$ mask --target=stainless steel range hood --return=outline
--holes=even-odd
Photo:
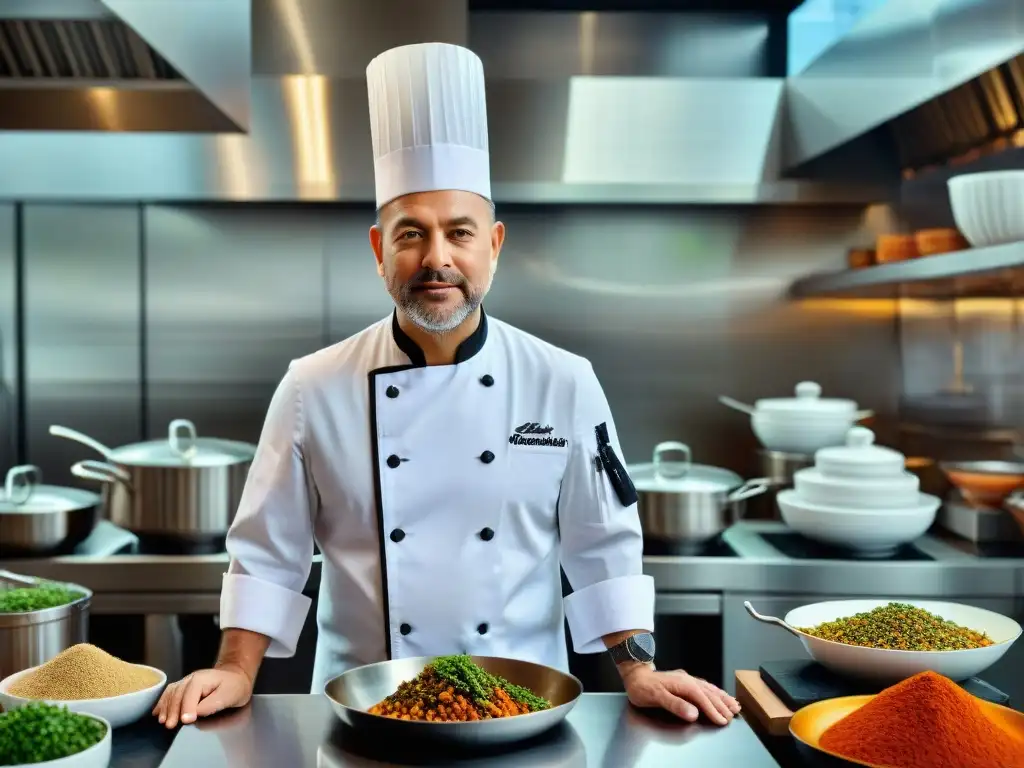
[[[972,142],[1003,137],[1015,130],[1016,115],[1006,88],[1019,73],[1019,63],[1010,63],[1024,51],[1024,3],[1020,0],[868,0],[853,4],[845,17],[836,12],[837,3],[809,0],[792,14],[789,21],[790,76],[787,80],[787,104],[785,169],[798,176],[822,156],[853,149],[853,145],[882,138],[896,141],[896,160],[904,168],[943,162],[970,149]]]
[[[227,133],[247,130],[250,110],[251,12],[248,0],[9,0],[0,5],[0,130],[61,131],[174,131]]]
[[[251,120],[245,134],[8,131],[0,135],[0,199],[307,201],[372,203],[374,187],[365,77],[365,66],[373,55],[395,45],[430,40],[474,46],[485,59],[493,189],[497,202],[540,203],[863,203],[879,201],[890,190],[873,185],[831,184],[781,178],[785,80],[762,77],[597,76],[536,72],[524,79],[517,68],[488,67],[487,56],[534,55],[520,47],[513,50],[491,29],[487,44],[473,44],[467,0],[252,0]],[[139,19],[167,1],[171,7],[242,2],[249,0],[103,0],[189,80],[184,63],[139,26]],[[581,61],[596,43],[601,14],[581,14],[573,40],[554,39],[546,28],[548,50],[578,43]],[[742,29],[715,49],[743,59],[764,37]],[[607,30],[604,44],[623,43]]]

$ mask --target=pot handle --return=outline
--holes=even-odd
[[[116,466],[105,462],[90,460],[84,460],[78,462],[71,467],[71,473],[76,477],[107,483],[121,484],[130,488],[130,477],[127,472]]]
[[[183,458],[188,458],[195,454],[196,450],[197,433],[194,425],[189,419],[175,419],[170,422],[168,430],[168,442],[172,450],[177,453]],[[182,441],[182,432],[186,437]]]
[[[17,506],[25,503],[29,500],[37,485],[41,482],[42,476],[40,468],[33,465],[23,465],[12,467],[7,473],[4,487],[6,500]]]
[[[745,500],[762,494],[766,492],[772,481],[768,478],[758,478],[746,481],[740,487],[729,493],[727,499],[729,503]]]
[[[102,455],[107,461],[113,461],[113,452],[110,448],[91,437],[75,430],[61,426],[55,425],[51,425],[48,430],[51,435],[72,440],[91,448]]]
[[[653,452],[653,460],[655,475],[666,478],[677,478],[685,476],[689,472],[692,462],[692,452],[688,445],[678,441],[666,441],[656,445]],[[662,457],[662,455],[671,451],[681,452],[684,456],[682,472],[673,472],[667,471]]]

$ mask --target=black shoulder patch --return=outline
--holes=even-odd
[[[634,485],[625,468],[615,453],[610,442],[610,438],[606,422],[595,426],[599,465],[598,469],[605,471],[620,503],[624,507],[629,507],[638,501],[637,493]]]

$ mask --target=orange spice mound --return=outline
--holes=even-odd
[[[829,727],[820,737],[820,747],[841,756],[891,768],[1024,768],[1024,735],[1012,733],[989,717],[974,698],[949,679],[932,672],[923,672],[884,690],[865,705]]]

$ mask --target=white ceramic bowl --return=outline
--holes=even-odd
[[[855,424],[851,416],[843,415],[826,417],[818,415],[808,419],[795,416],[791,418],[779,417],[773,414],[763,414],[755,412],[751,417],[752,431],[767,450],[810,455],[823,448],[844,445],[849,429]]]
[[[793,478],[797,498],[808,504],[847,508],[868,509],[900,509],[913,508],[919,503],[920,479],[907,471],[893,478],[881,478],[869,481],[844,477],[834,477],[822,474],[817,468],[807,468],[795,472]]]
[[[859,647],[821,639],[800,632],[800,640],[812,658],[835,672],[849,676],[895,683],[924,671],[933,671],[955,681],[960,681],[980,674],[1001,659],[1023,631],[1017,621],[990,611],[957,603],[901,600],[852,600],[821,602],[800,607],[789,612],[783,619],[794,628],[813,628],[823,623],[869,611],[892,602],[908,603],[960,625],[987,635],[995,644],[984,648],[948,651],[905,651]]]
[[[1024,170],[1012,170],[959,175],[952,177],[947,183],[952,211],[957,227],[968,241],[975,247],[988,246],[1024,240]]]
[[[941,502],[937,497],[919,493],[918,505],[905,509],[865,509],[834,507],[810,504],[800,499],[792,488],[777,493],[776,498],[783,521],[793,530],[811,539],[852,550],[868,557],[886,557],[900,546],[915,540],[925,533],[932,525]]]
[[[112,725],[103,718],[92,715],[88,715],[106,725],[106,733],[102,740],[86,750],[70,756],[40,763],[16,766],[12,768],[108,768],[112,755]]]
[[[159,674],[159,682],[153,686],[136,692],[107,698],[72,700],[44,700],[48,703],[67,707],[70,711],[99,717],[109,723],[113,729],[133,723],[152,711],[167,682],[166,674],[159,669],[142,665],[137,665]],[[8,691],[17,680],[39,668],[35,667],[14,674],[0,681],[0,702],[6,710],[29,704],[33,701],[12,695]]]

